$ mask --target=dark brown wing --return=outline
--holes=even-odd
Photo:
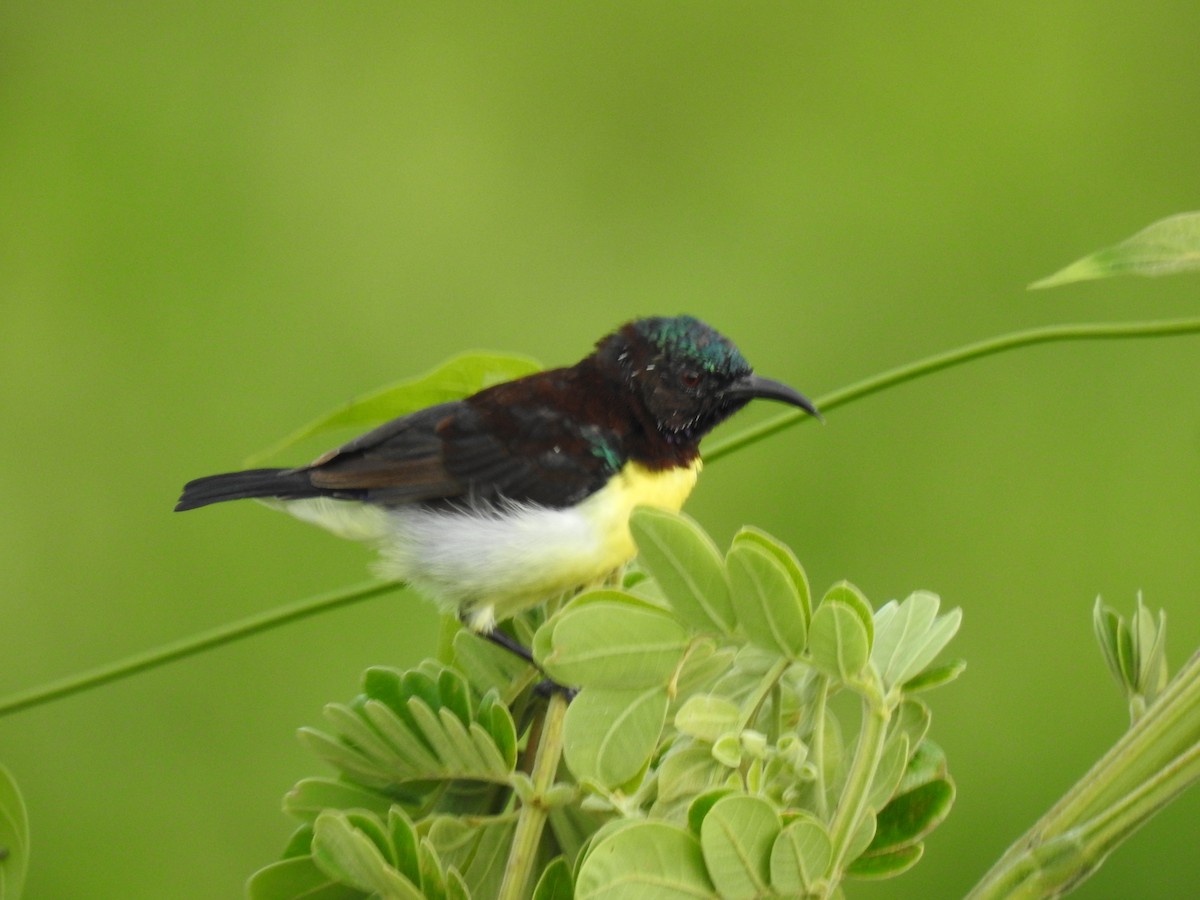
[[[616,435],[563,412],[557,372],[545,372],[523,380],[525,390],[487,391],[463,401],[441,404],[388,423],[360,437],[302,469],[318,492],[333,496],[352,497],[387,506],[418,502],[485,503],[530,502],[557,508],[573,505],[600,488],[624,462]]]
[[[464,400],[441,404],[395,419],[320,457],[310,465],[292,469],[263,469],[209,476],[188,483],[176,508],[182,510],[229,500],[256,497],[295,499],[324,496],[392,506],[411,504],[471,504],[536,503],[557,509],[575,504],[600,488],[626,461],[620,411],[594,402],[598,393],[574,383],[571,370],[551,370],[488,389]]]

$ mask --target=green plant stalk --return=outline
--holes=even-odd
[[[317,595],[142,652],[105,665],[0,699],[0,717],[78,693],[218,647],[293,622],[324,612],[340,608],[393,591],[403,586],[401,582],[370,582]]]
[[[1105,853],[1200,776],[1195,756],[1200,735],[1200,653],[1188,661],[1145,714],[1033,827],[1010,847],[972,891],[972,899],[1007,897],[1005,891],[1029,876],[1031,869],[1039,866],[1038,851],[1090,820],[1102,821],[1118,837]],[[1116,817],[1109,823],[1115,809]]]
[[[1025,330],[979,341],[888,370],[817,398],[814,404],[824,413],[884,390],[951,367],[1011,350],[1039,344],[1070,341],[1178,336],[1200,333],[1200,317],[1125,323],[1086,323],[1050,326]],[[702,454],[705,462],[709,463],[762,440],[811,417],[804,412],[794,411],[779,415],[729,437],[706,446]]]
[[[765,701],[790,666],[792,661],[781,657],[764,676],[755,692],[744,705],[736,729],[739,733],[747,729],[754,720]]]
[[[1027,848],[1003,869],[993,869],[968,896],[973,900],[1005,900],[1016,897],[1040,898],[1064,893],[1094,873],[1111,851],[1200,778],[1200,743],[1197,743],[1147,782],[1093,819],[1044,843]]]
[[[851,767],[829,827],[832,850],[831,862],[827,873],[831,887],[839,882],[844,868],[849,862],[846,858],[850,844],[866,806],[871,784],[883,753],[890,712],[877,685],[862,692],[863,725],[859,735]]]
[[[532,775],[533,790],[521,807],[501,886],[498,895],[498,900],[521,900],[536,862],[538,847],[549,812],[546,797],[554,782],[562,755],[565,719],[568,702],[562,690],[555,690],[551,695],[537,748]]]
[[[827,676],[818,675],[819,683],[816,700],[814,704],[814,723],[811,752],[816,772],[815,780],[816,784],[815,798],[817,807],[816,812],[822,821],[827,821],[829,813],[828,808],[827,787],[825,777],[825,719],[829,690],[829,680]]]

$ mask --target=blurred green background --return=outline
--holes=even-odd
[[[740,4],[79,3],[9,0],[0,6],[0,363],[4,439],[0,444],[0,693],[13,692],[320,591],[363,581],[370,553],[250,503],[175,516],[170,509],[185,479],[226,468],[351,396],[426,369],[462,348],[496,348],[570,364],[617,323],[642,314],[693,312],[731,336],[761,371],[816,396],[887,367],[1011,329],[1058,322],[1198,315],[1200,279],[1124,279],[1027,294],[1024,285],[1167,214],[1200,207],[1200,4],[1188,1],[939,4]],[[1097,594],[1127,612],[1138,590],[1169,613],[1173,665],[1200,643],[1200,347],[1195,337],[1165,341],[1045,346],[997,357],[892,390],[710,466],[688,508],[722,543],[744,522],[764,527],[795,547],[817,589],[848,577],[876,603],[927,587],[966,613],[954,651],[971,663],[962,680],[933,696],[935,738],[947,749],[960,798],[915,871],[893,882],[849,886],[850,897],[957,897],[1124,729],[1126,711],[1093,643],[1089,611]],[[0,721],[0,756],[27,794],[34,836],[28,898],[210,898],[239,896],[246,876],[276,857],[292,827],[278,806],[295,779],[325,770],[293,738],[329,701],[349,698],[368,664],[410,665],[434,649],[436,613],[415,597],[395,594]],[[1200,796],[1190,794],[1137,835],[1076,896],[1178,898],[1200,883],[1195,827]],[[741,426],[777,411],[762,405],[739,418]]]

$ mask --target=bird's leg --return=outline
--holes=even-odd
[[[493,627],[485,632],[476,632],[483,638],[530,664],[545,676],[546,674],[534,660],[530,649],[497,627]],[[556,692],[561,692],[569,702],[574,697],[578,690],[558,683],[547,675],[533,688],[539,696],[547,697]]]
[[[540,669],[534,661],[530,649],[497,627],[494,627],[480,634],[480,636]]]

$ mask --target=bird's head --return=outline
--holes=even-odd
[[[755,375],[746,359],[731,341],[698,319],[688,316],[646,318],[630,322],[598,344],[597,356],[605,366],[615,366],[627,388],[635,393],[664,436],[677,442],[695,442],[754,398],[771,399],[793,405],[819,417],[817,410],[806,397],[782,383]]]

